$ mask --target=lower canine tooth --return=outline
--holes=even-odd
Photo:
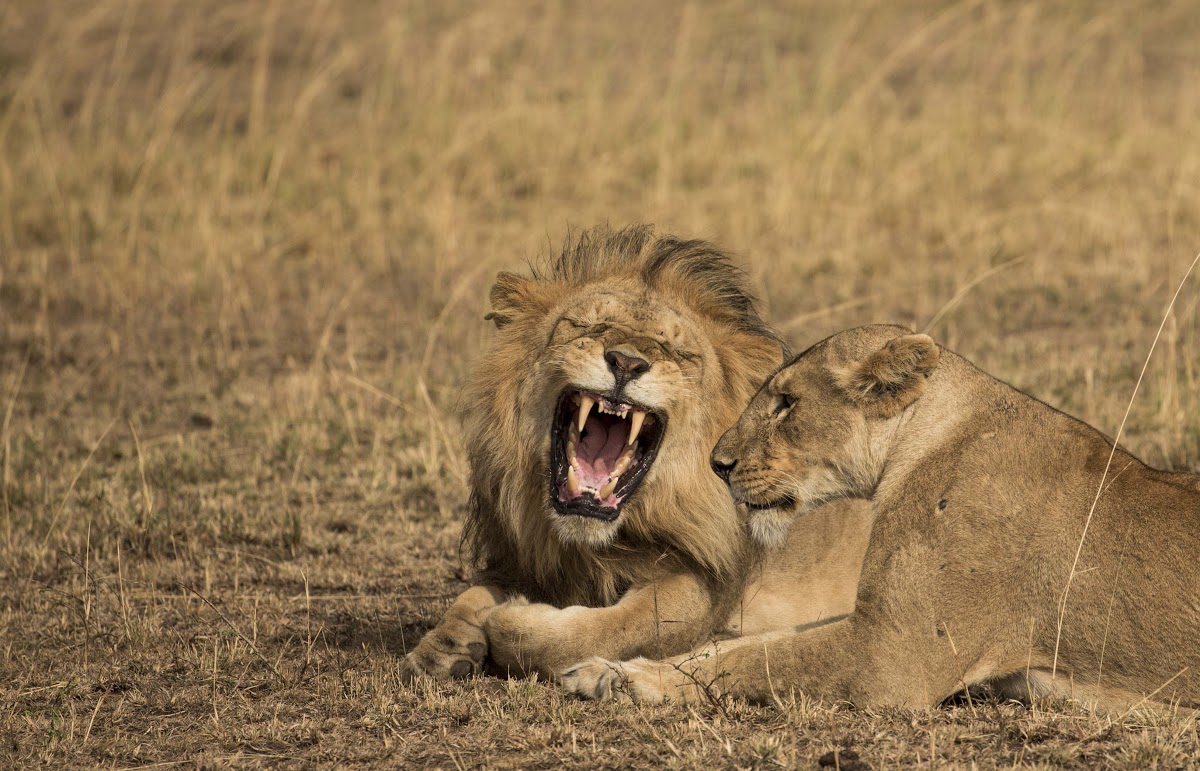
[[[612,471],[613,476],[619,476],[625,472],[631,464],[635,452],[636,446],[631,447],[619,458]]]
[[[577,495],[580,493],[581,489],[578,477],[573,467],[569,465],[567,472],[567,481],[568,491],[573,495]]]
[[[617,485],[618,479],[613,479],[600,490],[597,497],[602,502],[612,495]]]

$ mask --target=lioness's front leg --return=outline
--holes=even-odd
[[[897,636],[882,626],[862,624],[851,618],[804,632],[777,632],[716,643],[688,654],[661,661],[639,659],[617,662],[594,658],[559,672],[556,678],[568,690],[585,698],[626,700],[641,703],[696,703],[718,695],[729,695],[760,702],[769,702],[793,689],[824,700],[916,707],[936,705],[960,687],[951,658],[940,650],[921,645],[907,633]]]
[[[437,626],[426,634],[415,648],[405,656],[401,670],[402,679],[406,682],[419,673],[439,678],[454,677],[466,677],[479,672],[488,651],[487,638],[483,629],[483,621],[486,614],[506,599],[504,592],[496,587],[483,585],[472,587],[458,597],[446,612]]]
[[[614,605],[601,608],[575,606],[564,608],[515,600],[502,604],[488,615],[484,625],[491,646],[490,657],[497,667],[512,674],[539,674],[547,678],[559,669],[592,656],[621,660],[644,655],[660,657],[688,650],[700,642],[712,630],[717,614],[711,593],[694,575],[679,574],[629,591]]]
[[[558,672],[555,679],[569,691],[588,698],[603,700],[612,699],[636,703],[696,703],[724,692],[728,675],[721,667],[722,658],[742,645],[762,646],[769,641],[785,637],[793,637],[797,634],[789,629],[712,643],[689,653],[664,660],[641,658],[616,662],[595,656]]]

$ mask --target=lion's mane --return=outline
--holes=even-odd
[[[763,320],[743,272],[725,254],[707,242],[656,235],[649,225],[616,230],[600,227],[567,236],[560,254],[532,264],[528,278],[502,272],[492,292],[493,318],[500,328],[463,392],[460,405],[470,466],[470,505],[462,539],[482,579],[552,604],[609,605],[629,586],[650,581],[667,570],[685,570],[706,576],[715,584],[736,583],[754,551],[726,490],[707,468],[707,454],[723,429],[731,425],[764,378],[782,361],[785,345]],[[603,549],[561,541],[552,527],[546,452],[533,438],[548,433],[548,426],[530,425],[531,415],[545,413],[545,404],[522,404],[522,379],[533,377],[529,365],[545,347],[548,322],[588,286],[615,280],[634,280],[657,297],[689,309],[720,362],[719,382],[688,408],[703,411],[708,435],[672,436],[671,441],[699,455],[682,476],[661,474],[646,483],[626,506],[620,531]],[[557,397],[538,390],[538,401]]]

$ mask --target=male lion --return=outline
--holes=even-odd
[[[615,231],[600,227],[567,240],[560,256],[526,278],[502,272],[491,292],[492,318],[499,330],[462,396],[470,470],[471,503],[463,537],[477,563],[476,585],[457,598],[440,622],[405,659],[402,675],[465,676],[478,672],[488,654],[498,670],[546,675],[588,656],[666,656],[692,649],[716,631],[747,633],[849,612],[866,539],[868,510],[824,518],[825,530],[795,543],[763,564],[724,486],[708,469],[708,452],[767,376],[783,359],[783,344],[763,321],[739,271],[711,244],[655,235],[647,226]]]
[[[1010,695],[1066,697],[1109,710],[1156,700],[1197,706],[1200,695],[1200,476],[1155,470],[1117,449],[1101,433],[989,376],[928,338],[894,326],[871,326],[839,333],[804,352],[769,380],[712,453],[712,463],[762,532],[771,533],[826,500],[847,496],[870,499],[876,518],[862,570],[855,611],[846,618],[809,631],[746,638],[667,662],[587,662],[564,674],[567,687],[588,697],[619,695],[641,701],[696,699],[698,682],[750,698],[769,698],[775,689],[797,688],[811,695],[863,705],[929,706],[972,684],[991,682]]]

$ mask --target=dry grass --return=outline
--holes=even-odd
[[[1200,741],[1188,717],[1102,721],[1057,704],[1028,709],[984,699],[927,713],[855,712],[804,702],[707,710],[623,709],[574,701],[539,683],[488,680],[406,690],[396,678],[397,660],[463,586],[457,551],[465,468],[452,414],[457,387],[486,335],[482,305],[491,274],[543,249],[570,225],[639,220],[713,239],[743,255],[776,321],[798,346],[852,324],[889,319],[921,327],[1029,392],[1114,432],[1165,304],[1200,244],[1200,15],[1189,0],[1136,3],[832,3],[578,4],[168,0],[18,1],[0,5],[0,766],[318,765],[808,767],[833,748],[853,747],[871,768],[935,765],[1173,768],[1197,763]],[[1155,464],[1200,468],[1200,289],[1190,288],[1171,317],[1125,432],[1126,444]]]

